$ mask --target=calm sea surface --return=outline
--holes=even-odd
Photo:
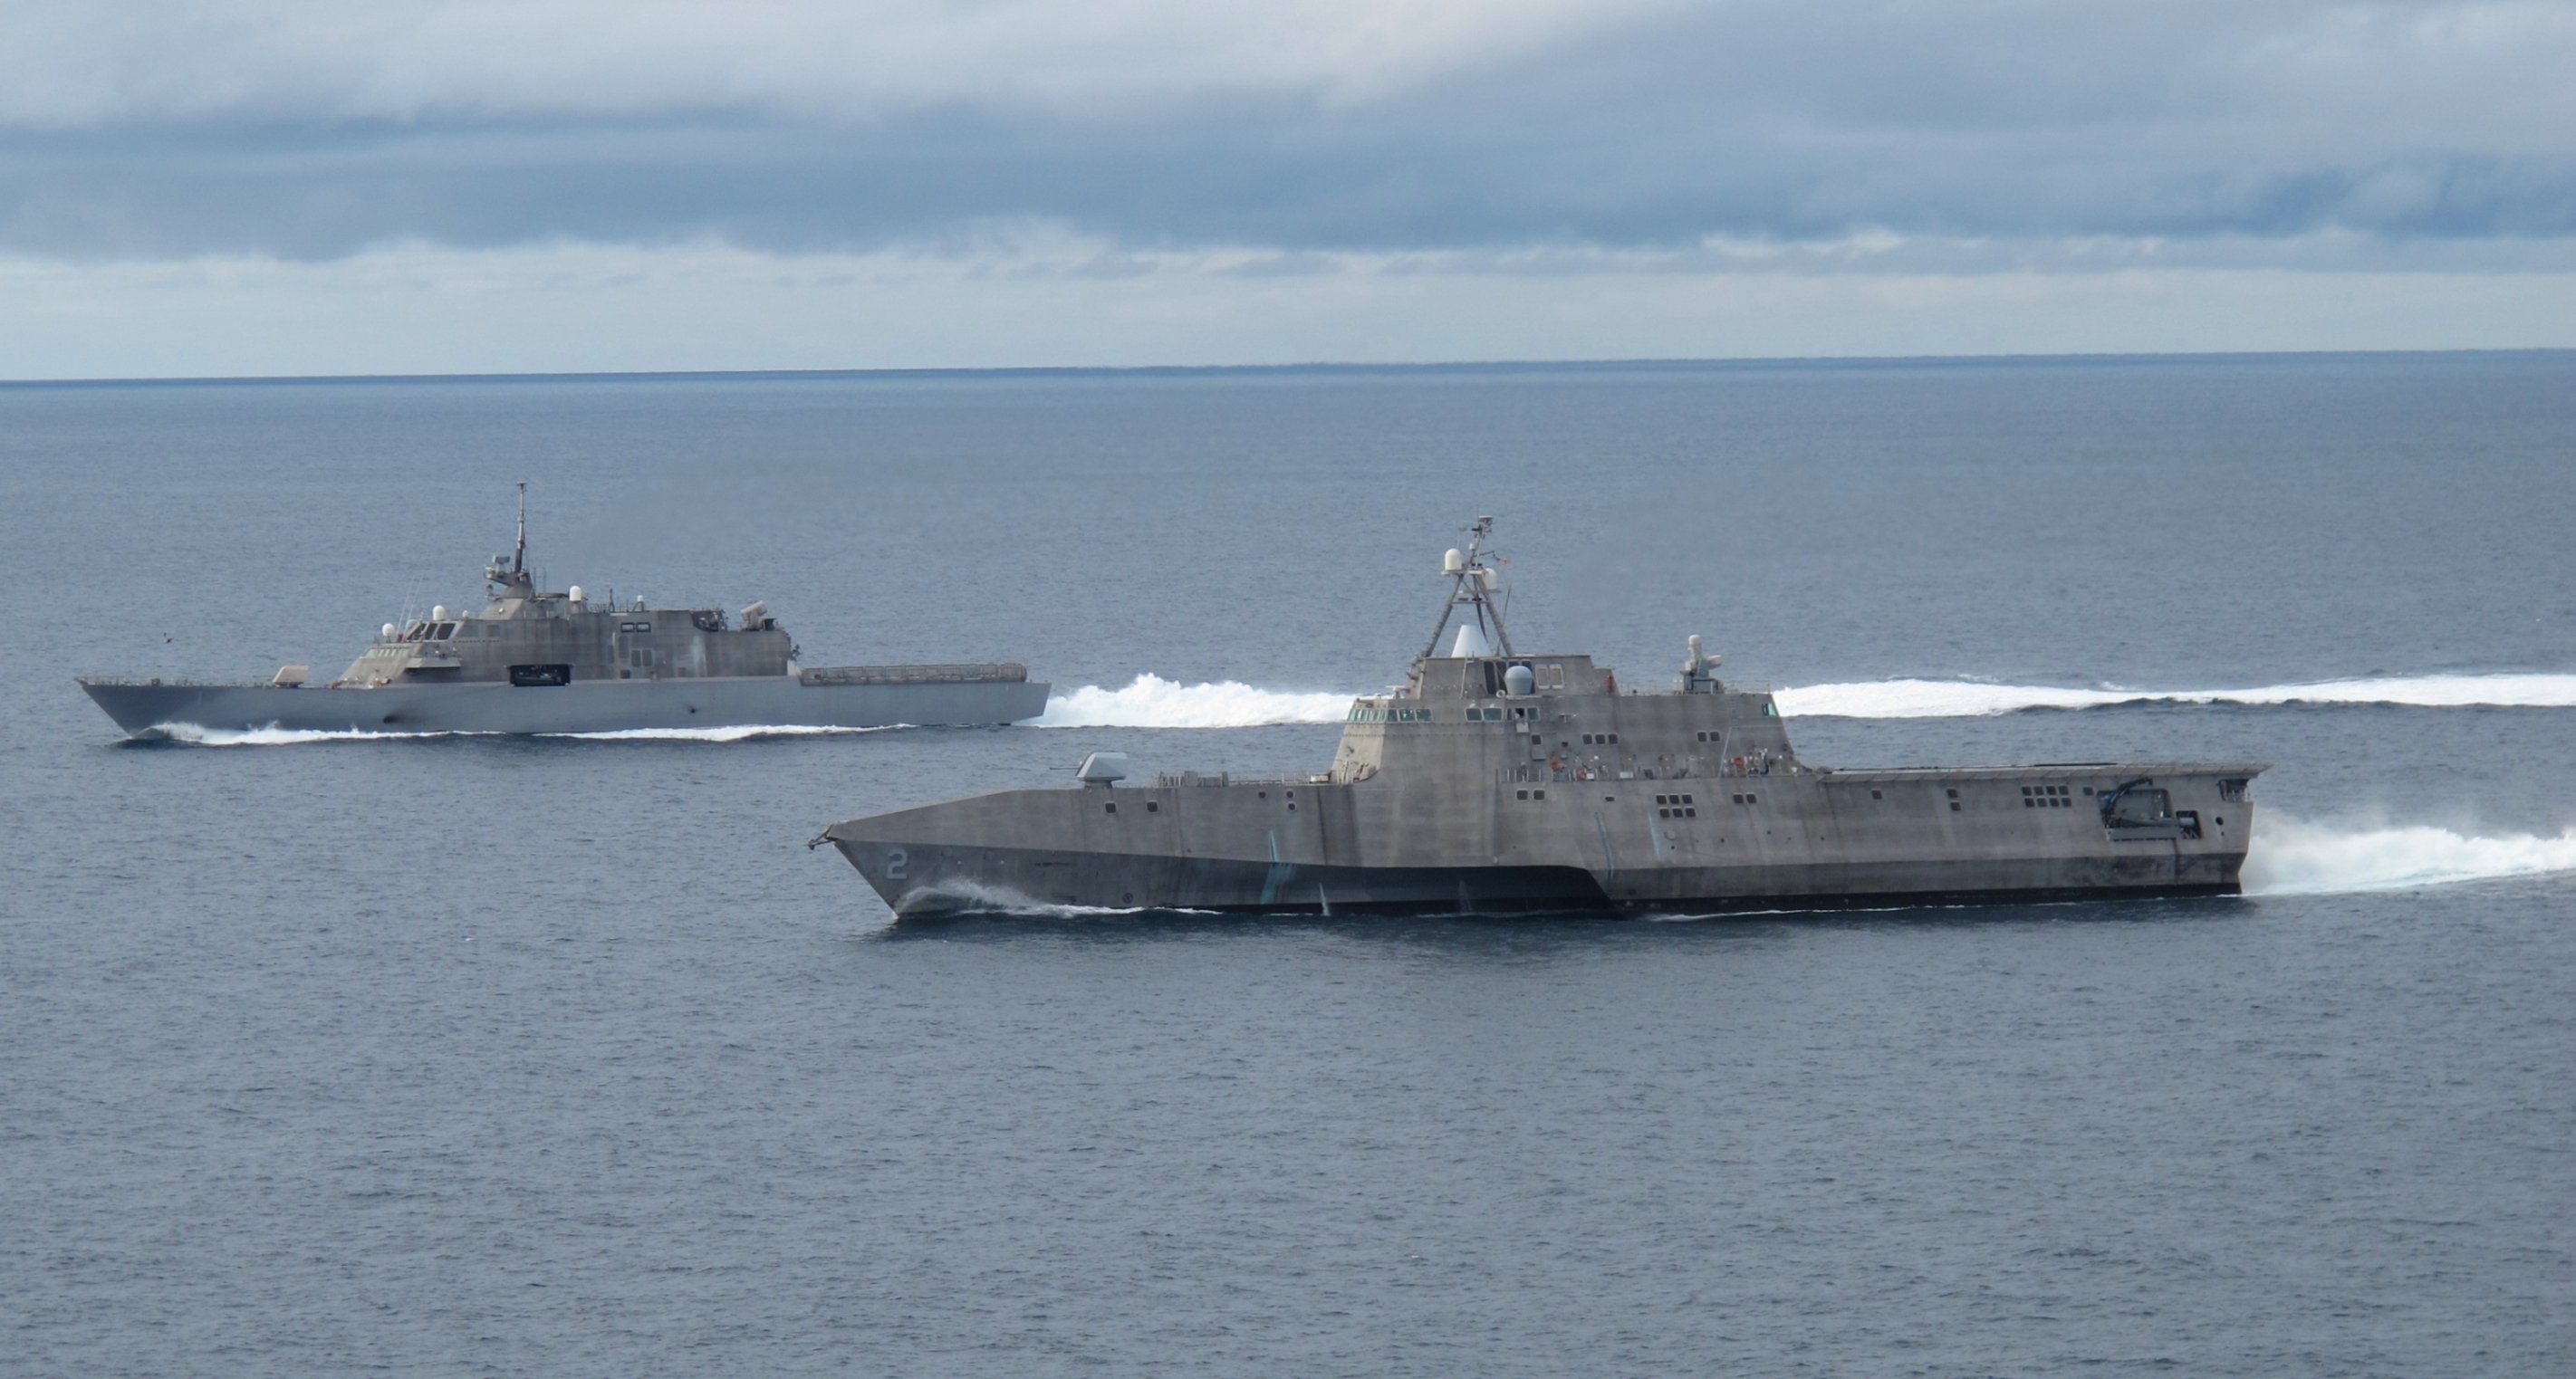
[[[1709,1374],[2565,1376],[2576,1357],[2576,354],[1925,364],[0,388],[0,1373],[15,1375],[1644,1375]],[[1633,686],[1660,683],[1700,632],[1737,679],[1780,688],[1804,756],[1842,766],[2152,756],[2268,759],[2252,894],[2240,900],[1714,920],[1324,921],[1089,915],[900,926],[814,834],[832,819],[1002,787],[1064,782],[1084,750],[1124,749],[1145,769],[1306,770],[1330,757],[1342,699],[1398,680],[1437,616],[1439,551],[1477,514],[1495,515],[1522,645],[1596,653]],[[260,679],[286,661],[334,674],[384,620],[477,601],[521,478],[548,582],[734,608],[764,598],[815,662],[1020,659],[1061,696],[1046,726],[713,740],[395,739],[128,746],[71,683],[78,672]]]

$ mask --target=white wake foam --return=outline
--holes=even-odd
[[[348,742],[422,740],[445,736],[463,736],[467,734],[370,732],[351,730],[290,730],[273,727],[243,730],[213,729],[186,723],[160,723],[152,729],[168,740],[195,745],[218,747],[297,745],[324,742]]]
[[[897,919],[935,919],[977,915],[1001,915],[1038,918],[1075,919],[1130,916],[1153,913],[1210,914],[1214,911],[1128,906],[1099,906],[1042,901],[1005,885],[953,878],[908,892],[897,907]]]
[[[292,730],[273,727],[245,730],[209,729],[194,724],[157,724],[154,729],[174,741],[210,747],[280,746],[330,742],[392,742],[506,736],[500,733],[459,731],[399,732],[344,730]],[[540,733],[527,736],[570,741],[693,741],[723,743],[778,736],[822,736],[889,731],[888,727],[783,726],[769,725],[681,729],[640,729],[576,733]]]
[[[1996,715],[2030,709],[2080,709],[2139,703],[2274,705],[2310,704],[2329,705],[2576,707],[2576,674],[2517,673],[2370,678],[2250,688],[2155,690],[2107,686],[2089,689],[1918,679],[1829,684],[1780,690],[1775,696],[1784,715],[1883,719]]]
[[[590,741],[691,741],[725,743],[763,738],[854,735],[900,730],[914,726],[907,723],[867,727],[800,725],[743,725],[694,729],[638,729],[572,733],[548,733],[534,735],[548,738]]]
[[[2245,891],[2255,895],[2293,895],[2398,890],[2463,882],[2576,871],[2576,828],[2551,836],[2524,834],[2479,837],[2432,826],[2348,827],[2317,824],[2266,812],[2259,815],[2243,875]]]
[[[1345,719],[1353,696],[1342,692],[1313,693],[1267,690],[1232,681],[1184,685],[1146,672],[1119,690],[1088,686],[1051,698],[1037,725],[1047,727],[1223,728],[1337,722]]]

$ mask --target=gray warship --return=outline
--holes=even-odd
[[[433,607],[428,617],[387,624],[342,675],[319,688],[308,684],[309,666],[286,665],[265,683],[205,684],[174,680],[81,677],[84,690],[132,739],[162,738],[187,729],[234,731],[277,729],[334,732],[552,734],[714,728],[997,725],[1041,714],[1049,691],[1017,664],[802,667],[796,646],[762,603],[752,603],[735,622],[721,609],[649,608],[642,601],[591,600],[578,584],[560,592],[540,592],[527,566],[526,486],[521,483],[516,547],[485,569],[488,603],[480,613]]]
[[[1442,563],[1452,591],[1404,686],[1354,702],[1328,771],[1262,781],[1183,772],[1129,785],[1123,756],[1092,753],[1073,788],[1014,790],[838,822],[813,841],[833,845],[900,917],[969,911],[1044,911],[1061,906],[1273,913],[1712,912],[2237,893],[2254,818],[2248,788],[2265,764],[2237,762],[2086,762],[1974,768],[1826,769],[1797,758],[1772,694],[1724,685],[1696,635],[1672,690],[1623,693],[1613,672],[1584,655],[1519,653],[1504,628],[1486,517]]]

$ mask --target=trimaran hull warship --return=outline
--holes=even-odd
[[[900,916],[1060,905],[1332,914],[1724,910],[2236,893],[2254,818],[2248,790],[2262,763],[2093,762],[1986,768],[1824,769],[1797,760],[1771,694],[1726,687],[1695,636],[1675,690],[1627,693],[1587,656],[1516,653],[1502,625],[1484,518],[1443,564],[1453,589],[1430,642],[1400,689],[1354,702],[1329,771],[1272,781],[1184,773],[1122,788],[1124,760],[1101,752],[1084,761],[1079,788],[1008,791],[836,823],[822,834]],[[1436,654],[1454,619],[1459,635],[1447,655]]]
[[[308,686],[306,666],[287,666],[266,684],[218,684],[84,677],[81,686],[131,737],[162,737],[177,729],[536,734],[755,727],[861,727],[1005,724],[1041,714],[1049,691],[1016,664],[800,667],[792,640],[757,602],[733,623],[721,609],[663,609],[587,599],[578,584],[563,592],[540,592],[526,566],[525,487],[522,483],[516,549],[485,570],[490,599],[481,614],[434,608],[429,618],[385,627],[341,677],[324,687]]]

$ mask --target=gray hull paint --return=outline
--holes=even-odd
[[[1260,913],[1693,913],[2236,894],[2253,821],[2250,802],[2217,800],[2220,781],[2252,768],[2230,764],[2131,764],[2094,766],[1570,783],[1552,800],[1516,800],[1529,787],[1488,787],[1438,800],[1403,791],[1381,778],[1341,784],[1309,782],[1012,791],[837,823],[824,835],[900,917],[974,911],[1024,912],[1062,906]],[[2103,790],[2145,775],[2209,811],[2201,837],[2154,829],[2113,832],[2089,808],[2028,808],[2023,787]],[[1685,819],[1655,798],[1712,797],[1724,805]]]
[[[507,684],[390,685],[374,688],[299,688],[83,682],[83,688],[120,727],[136,738],[162,737],[173,724],[222,731],[283,730],[366,732],[544,734],[743,727],[866,727],[1006,724],[1034,717],[1044,710],[1049,686],[1026,681],[828,685],[807,685],[782,677],[578,682],[564,686],[520,687]]]
[[[1451,599],[1402,686],[1354,701],[1330,765],[1296,779],[1246,781],[1184,772],[1125,787],[1124,757],[1087,759],[1074,790],[1009,791],[842,821],[822,834],[901,917],[964,909],[1025,910],[1058,906],[1270,912],[1689,912],[2234,893],[2254,823],[2249,789],[2260,762],[2143,762],[1841,771],[1800,762],[1770,693],[1727,688],[1694,636],[1674,690],[1638,693],[1588,656],[1513,651],[1483,548],[1489,517],[1441,561]],[[1443,637],[1465,611],[1456,640],[1442,656]]]
[[[1430,868],[1306,866],[1284,877],[1266,863],[1055,853],[1021,849],[911,849],[908,870],[933,880],[889,883],[882,876],[882,849],[842,842],[838,848],[903,918],[975,913],[1032,913],[1058,906],[1294,915],[1730,913],[2233,895],[2239,891],[2231,869],[2212,865],[2191,867],[2191,877],[2094,874],[2089,885],[2052,858],[1905,868],[1901,874],[1845,867],[1703,869],[1674,879],[1677,894],[1657,899],[1608,895],[1588,871],[1572,867]]]

